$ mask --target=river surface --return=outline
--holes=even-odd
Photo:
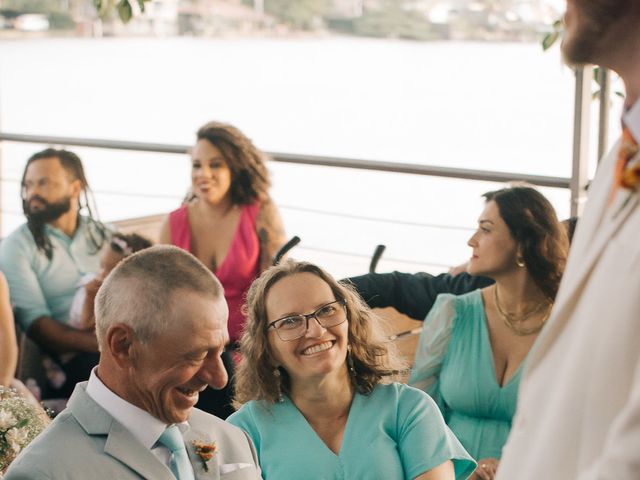
[[[142,38],[5,40],[0,42],[0,129],[7,132],[185,144],[192,143],[197,126],[214,119],[233,123],[250,136],[265,151],[335,156],[559,176],[570,176],[574,94],[574,73],[562,64],[557,47],[545,54],[536,43],[435,42],[431,43],[339,37],[297,39],[244,39]],[[293,255],[322,263],[338,276],[364,272],[376,244],[388,246],[378,270],[440,271],[469,257],[466,241],[482,208],[481,193],[502,186],[497,184],[331,168],[304,167],[272,163],[273,196],[281,208],[288,232],[304,239]],[[102,219],[109,220],[166,212],[176,207],[189,184],[188,157],[77,148],[87,169]],[[2,147],[2,236],[24,221],[20,211],[18,182],[27,157],[42,146],[5,143]],[[569,215],[569,193],[561,189],[543,189],[563,218]],[[614,101],[611,132],[615,135],[620,101]]]

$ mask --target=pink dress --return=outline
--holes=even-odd
[[[231,343],[240,339],[245,318],[241,311],[241,307],[245,299],[246,292],[253,281],[259,273],[259,259],[260,249],[259,240],[256,230],[256,220],[260,207],[260,202],[249,205],[243,205],[238,225],[228,252],[223,262],[214,273],[224,287],[224,293],[229,309],[228,329]],[[191,253],[191,233],[188,215],[188,209],[186,205],[169,214],[169,223],[171,243]]]

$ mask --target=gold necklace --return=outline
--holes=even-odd
[[[532,310],[522,315],[518,318],[515,314],[511,314],[503,310],[499,300],[497,285],[494,288],[494,299],[498,312],[506,325],[514,334],[521,336],[526,336],[539,332],[548,318],[550,314],[553,304],[553,302],[549,302],[546,312],[539,325],[527,328],[518,327],[516,324],[521,323],[536,313],[539,312],[544,304],[542,302]]]

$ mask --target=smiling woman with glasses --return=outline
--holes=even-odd
[[[312,264],[290,260],[266,271],[252,284],[247,297],[247,322],[240,344],[243,357],[236,373],[236,404],[243,407],[228,420],[247,432],[255,443],[264,479],[325,478],[362,478],[451,480],[467,478],[474,468],[474,463],[446,425],[435,403],[424,392],[393,381],[405,368],[392,345],[385,340],[378,319],[349,286],[338,282],[322,269]]]
[[[273,328],[276,332],[279,338],[284,341],[292,341],[304,336],[309,328],[309,322],[312,318],[316,320],[321,327],[328,328],[336,326],[346,321],[346,309],[345,311],[346,300],[337,300],[323,305],[312,313],[308,314],[289,315],[269,323],[268,328]]]

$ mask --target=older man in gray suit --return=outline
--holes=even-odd
[[[6,476],[6,480],[33,479],[107,479],[202,480],[206,479],[239,480],[261,478],[253,444],[242,431],[215,417],[194,408],[200,392],[208,386],[221,389],[227,382],[227,374],[220,357],[228,338],[226,323],[228,314],[221,284],[195,257],[175,247],[161,246],[142,251],[129,257],[116,267],[103,284],[96,299],[96,325],[101,357],[88,382],[78,384],[65,411],[14,461]]]

